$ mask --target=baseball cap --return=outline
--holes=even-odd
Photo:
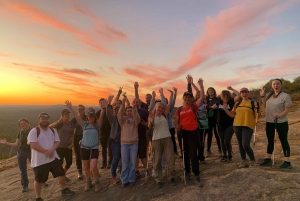
[[[88,112],[88,116],[96,116],[95,111],[92,110]]]
[[[71,113],[68,109],[64,109],[61,111],[61,115],[62,115],[66,114]]]
[[[193,94],[191,92],[187,91],[185,92],[184,92],[183,96],[189,96],[193,97]]]
[[[244,91],[249,92],[248,88],[244,87],[240,89],[240,93]]]
[[[39,114],[38,118],[44,117],[45,118],[50,118],[50,116],[45,112],[43,112]]]

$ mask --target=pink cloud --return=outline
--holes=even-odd
[[[1,52],[0,51],[0,56],[5,57],[14,57],[14,55]]]
[[[57,50],[56,52],[59,54],[61,54],[65,56],[80,57],[85,57],[85,55],[77,53],[71,52],[69,52]]]

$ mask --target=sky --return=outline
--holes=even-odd
[[[238,89],[242,87],[255,88],[260,87],[271,79],[278,77],[293,81],[300,73],[300,11],[300,0],[265,0],[261,1],[243,0],[212,0],[208,1],[190,0],[149,1],[145,0],[55,0],[51,1],[29,0],[0,0],[0,105],[49,105],[64,104],[64,100],[70,100],[73,104],[98,105],[99,98],[105,98],[111,95],[116,95],[120,86],[131,101],[134,96],[133,82],[139,82],[139,97],[143,102],[147,93],[163,88],[165,96],[170,97],[167,89],[178,88],[178,97],[176,105],[181,103],[181,97],[187,87],[186,76],[191,74],[195,83],[201,77],[204,81],[205,90],[209,87],[214,87],[218,94],[229,86]]]

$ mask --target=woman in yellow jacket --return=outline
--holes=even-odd
[[[235,103],[234,107],[232,111],[227,110],[227,103],[224,103],[223,106],[226,113],[233,118],[234,118],[233,127],[238,141],[240,154],[241,156],[242,161],[240,165],[239,166],[240,168],[251,167],[255,165],[255,158],[254,153],[250,145],[251,139],[253,134],[253,130],[255,126],[255,118],[257,107],[258,107],[256,102],[251,103],[251,101],[249,98],[249,90],[244,87],[240,89],[240,92],[242,100],[243,101]],[[246,159],[246,153],[250,159],[250,165]],[[253,107],[252,105],[254,105],[254,109]]]

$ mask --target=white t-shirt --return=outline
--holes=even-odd
[[[41,127],[40,130],[40,134],[38,138],[37,137],[37,132],[36,128],[32,128],[28,135],[28,144],[30,144],[30,142],[38,142],[38,145],[47,150],[51,149],[53,146],[55,141],[56,142],[60,142],[60,140],[56,129],[54,129],[54,134],[49,127],[47,131],[44,131]],[[49,163],[55,160],[55,158],[56,158],[60,159],[56,151],[56,149],[53,153],[53,157],[51,158],[47,157],[44,153],[39,152],[33,149],[31,149],[31,167],[36,167],[44,164]]]
[[[291,96],[284,92],[281,92],[275,99],[272,95],[266,102],[266,122],[273,123],[274,123],[274,116],[275,114],[279,114],[284,111],[285,107],[290,107],[292,103]],[[287,115],[286,115],[277,119],[277,123],[281,123],[289,121],[288,120]]]
[[[153,135],[152,140],[156,140],[168,137],[172,137],[171,136],[169,129],[168,122],[165,116],[161,115],[162,116],[155,116],[154,123],[153,131]]]

